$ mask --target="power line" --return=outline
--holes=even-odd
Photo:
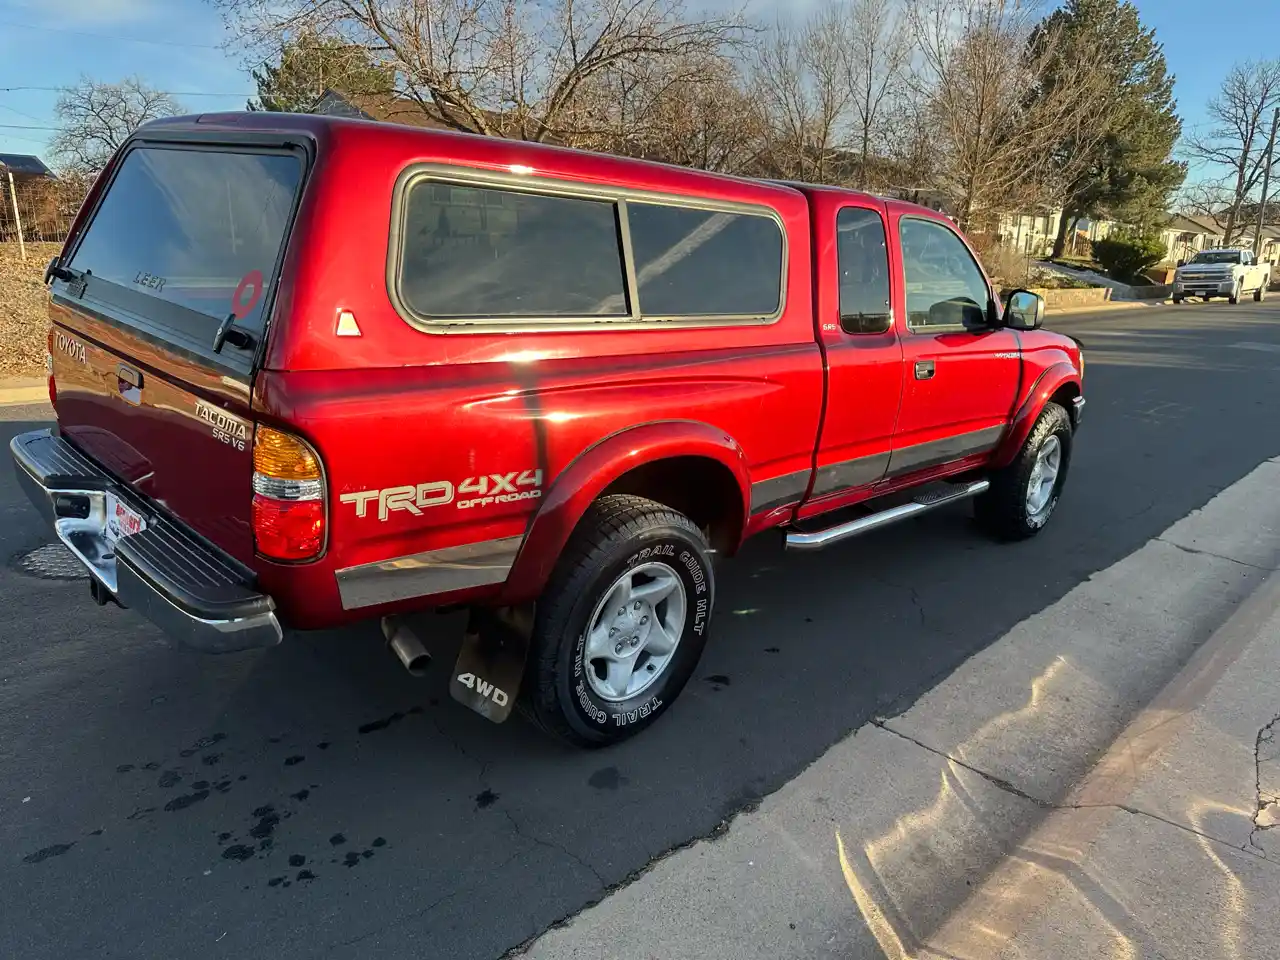
[[[26,118],[39,122],[44,118],[38,117],[4,104],[0,104],[0,109],[6,110],[10,112]]]
[[[39,130],[44,131],[56,131],[58,127],[48,126],[22,125],[12,124],[6,124],[0,123],[0,128],[9,129]]]
[[[255,96],[257,94],[238,92],[233,93],[194,91],[154,91],[171,96],[192,97],[230,97],[235,98]],[[71,88],[65,87],[43,86],[15,86],[13,87],[0,87],[0,92],[19,92],[23,91],[60,92]]]
[[[74,35],[121,42],[196,49],[221,50],[221,46],[200,44],[185,43],[163,40],[155,40],[133,37],[124,37],[60,28],[41,26],[4,21],[0,21],[0,25],[14,28]]]

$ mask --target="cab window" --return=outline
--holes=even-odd
[[[991,295],[981,270],[966,246],[954,232],[936,221],[903,217],[899,228],[902,252],[908,328],[915,330],[928,330],[941,327],[979,328],[987,325]]]
[[[847,334],[884,333],[891,326],[889,271],[885,225],[879,213],[870,209],[850,207],[840,210],[837,219],[837,247],[840,282],[839,298],[841,327]]]

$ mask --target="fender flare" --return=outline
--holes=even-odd
[[[1050,398],[1066,385],[1073,386],[1077,395],[1082,393],[1079,373],[1071,362],[1059,361],[1044,370],[1036,380],[1021,404],[992,459],[992,466],[998,469],[1009,465],[1018,454]]]
[[[750,484],[746,457],[737,441],[722,430],[700,421],[660,421],[629,427],[600,440],[582,452],[553,481],[532,518],[503,589],[502,603],[516,604],[535,599],[541,593],[568,540],[587,508],[607,487],[632,469],[660,460],[678,457],[697,456],[717,461],[731,471],[738,484],[743,509],[742,528],[746,526]]]

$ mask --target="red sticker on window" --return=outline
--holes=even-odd
[[[253,310],[261,296],[264,283],[263,274],[258,270],[253,270],[242,278],[232,297],[232,315],[237,320],[242,320]]]

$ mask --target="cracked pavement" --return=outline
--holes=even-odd
[[[1232,341],[1280,341],[1280,305],[1235,310],[1142,310],[1069,324],[1089,349],[1089,407],[1061,512],[1041,539],[1008,548],[975,534],[963,509],[940,512],[822,554],[783,556],[770,541],[755,543],[724,572],[713,639],[697,675],[667,718],[638,740],[604,753],[563,750],[517,720],[496,728],[452,703],[445,685],[462,626],[457,616],[423,616],[438,666],[426,680],[413,680],[386,653],[376,626],[292,638],[273,652],[210,659],[173,651],[131,613],[92,606],[83,582],[32,579],[10,563],[0,574],[6,617],[0,656],[0,889],[0,955],[37,960],[75,956],[203,956],[493,958],[536,938],[603,897],[608,902],[655,881],[682,859],[725,849],[736,825],[759,817],[829,750],[871,745],[882,751],[827,782],[809,816],[828,823],[872,785],[894,780],[903,732],[957,759],[956,771],[943,758],[903,794],[933,798],[941,775],[995,827],[1044,817],[1044,807],[1001,790],[1000,783],[1056,804],[1054,784],[1088,766],[1070,735],[1045,745],[1025,767],[1007,767],[972,746],[962,752],[903,723],[913,704],[998,639],[1147,543],[1280,450],[1274,427],[1275,355],[1231,348]],[[759,941],[793,957],[826,934],[818,913],[832,883],[833,846],[804,847],[799,830],[772,840],[812,867],[813,888],[775,917],[751,883],[755,875],[778,896],[795,892],[742,857],[708,881],[778,932]],[[1222,547],[1209,533],[1162,546],[1174,571],[1209,571],[1234,585],[1269,564],[1265,556]],[[0,477],[0,527],[9,561],[49,540],[6,470]],[[875,956],[876,944],[835,867],[853,956]],[[1177,590],[1159,587],[1087,612],[1103,620],[1133,607],[1178,608]],[[1253,738],[1265,717],[1249,728],[1246,826],[1270,775],[1270,763],[1252,767]],[[1160,397],[1194,397],[1174,417],[1128,418],[1116,413]],[[919,847],[937,889],[951,876],[945,846]],[[1118,723],[1136,693],[1108,699],[1089,686],[1097,713]],[[1238,587],[1221,584],[1182,619],[1234,604]],[[6,438],[44,415],[40,409],[9,409]],[[1000,702],[999,685],[967,690],[970,700]],[[1132,806],[1183,823],[1156,802]],[[1237,839],[1208,821],[1192,828]]]

